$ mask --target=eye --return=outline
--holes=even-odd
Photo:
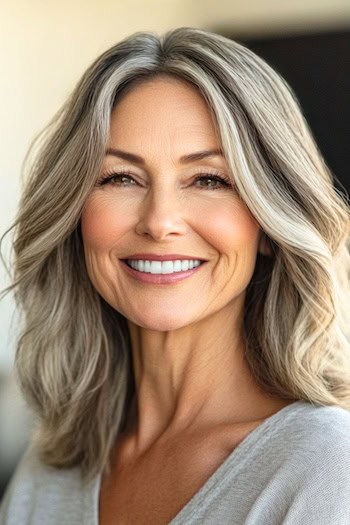
[[[207,190],[215,190],[219,189],[232,188],[232,183],[230,179],[225,177],[220,176],[216,174],[209,173],[205,174],[202,173],[195,177],[194,184],[204,181],[204,185],[198,183],[197,187]],[[108,174],[103,175],[100,180],[97,181],[96,185],[99,186],[110,185],[119,187],[123,187],[134,186],[138,184],[128,171],[120,171],[118,172],[112,172]]]
[[[136,182],[135,181],[127,171],[123,171],[119,172],[114,172],[108,175],[103,176],[97,183],[98,186],[102,186],[108,184],[115,186],[127,186],[136,184]],[[127,184],[123,182],[129,182],[131,181],[135,184]]]
[[[231,183],[230,179],[219,176],[218,175],[210,174],[205,175],[201,174],[195,178],[195,182],[200,181],[210,182],[210,184],[206,184],[203,186],[199,186],[205,189],[210,189],[214,190],[223,188],[232,187],[232,183]]]

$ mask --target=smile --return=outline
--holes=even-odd
[[[179,260],[161,261],[139,260],[127,260],[125,261],[128,266],[139,272],[145,273],[158,274],[171,274],[175,273],[182,272],[195,268],[203,263],[203,261],[194,259],[192,260]]]
[[[160,261],[123,260],[121,260],[123,269],[136,280],[143,283],[164,285],[177,283],[177,282],[188,278],[195,275],[208,261],[190,260]]]

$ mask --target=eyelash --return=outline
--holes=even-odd
[[[202,172],[196,176],[194,182],[205,179],[206,180],[210,179],[218,182],[222,183],[223,187],[210,187],[208,186],[202,188],[214,190],[225,188],[232,187],[232,183],[230,179],[226,177],[219,176],[218,174],[209,172]],[[117,172],[111,172],[109,175],[108,173],[101,177],[101,179],[97,181],[97,186],[103,186],[111,182],[116,180],[116,178],[126,176],[135,182],[130,172],[126,170],[120,170]]]

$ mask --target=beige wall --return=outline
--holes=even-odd
[[[0,173],[1,181],[0,204],[0,235],[11,224],[18,203],[20,166],[29,142],[61,104],[89,63],[101,52],[131,32],[142,30],[151,30],[159,32],[181,25],[209,28],[215,28],[220,26],[231,27],[238,32],[271,32],[341,25],[350,25],[350,0],[146,0],[129,0],[125,2],[106,0],[63,0],[57,1],[15,0],[0,3],[0,60],[1,72],[0,95],[1,112],[0,127]],[[15,321],[11,333],[9,329],[13,306],[11,297],[0,302],[0,368],[11,368],[13,360],[14,340],[17,330]],[[8,282],[5,273],[0,267],[0,288]],[[8,242],[4,245],[7,252],[9,247]]]

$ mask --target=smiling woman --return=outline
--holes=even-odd
[[[26,323],[18,345],[15,368],[23,392],[36,416],[36,431],[5,496],[0,515],[3,524],[80,523],[87,525],[126,523],[155,524],[345,524],[350,522],[350,356],[348,300],[350,212],[345,196],[334,190],[333,179],[318,150],[293,93],[280,76],[247,48],[211,32],[181,27],[159,37],[151,33],[136,33],[114,46],[92,64],[53,123],[26,185],[16,223],[14,291]]]
[[[213,332],[222,333],[228,318],[237,319],[243,307],[244,292],[253,274],[259,238],[259,226],[232,185],[228,164],[219,152],[220,144],[207,104],[196,88],[185,82],[162,76],[143,83],[125,95],[112,112],[109,142],[110,146],[102,167],[101,174],[85,202],[81,217],[81,228],[88,274],[95,288],[107,302],[133,325],[161,332],[172,331],[167,337],[173,347],[184,346],[183,327],[188,326],[197,327],[199,335],[190,343],[192,358],[196,347],[201,348]],[[140,286],[140,283],[176,285],[164,287]],[[196,297],[196,301],[188,301],[188,297]],[[199,287],[202,293],[196,296]],[[190,269],[188,260],[193,261]]]

